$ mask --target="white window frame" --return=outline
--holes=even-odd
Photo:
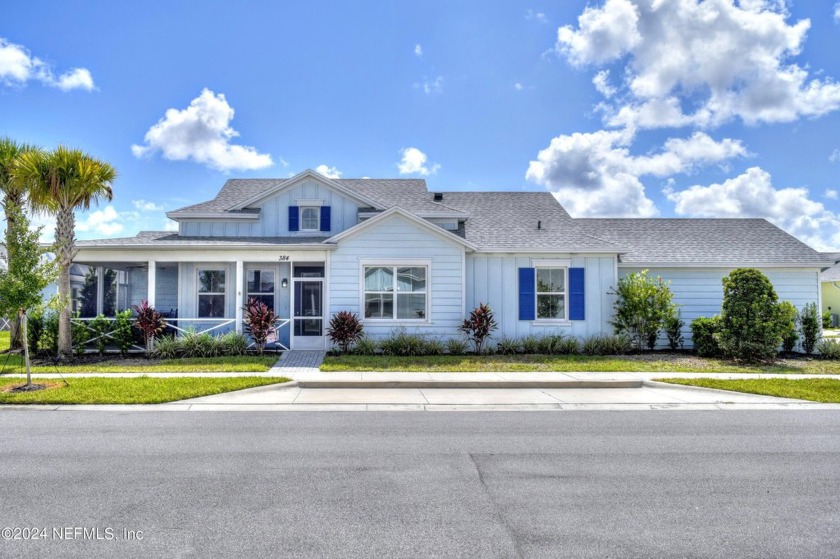
[[[320,206],[309,205],[307,206],[299,206],[299,231],[320,231],[321,220],[320,219]],[[313,210],[315,213],[315,228],[310,228],[304,227],[304,214],[305,210]]]
[[[531,262],[535,270],[534,275],[534,291],[535,295],[534,300],[534,312],[535,322],[544,323],[563,324],[570,323],[569,318],[569,269],[571,266],[571,260],[536,260]],[[564,292],[538,292],[538,271],[541,269],[562,269],[564,272]],[[564,318],[539,318],[539,299],[540,295],[560,295],[561,293],[564,298]]]
[[[195,276],[195,291],[196,295],[195,308],[195,318],[227,318],[228,312],[228,290],[229,270],[222,266],[206,266],[198,267],[197,265]],[[222,295],[224,299],[223,317],[200,317],[200,297],[203,295]],[[206,272],[218,271],[224,273],[224,292],[200,292],[200,279],[201,272]]]
[[[431,322],[431,294],[432,262],[428,259],[401,259],[399,260],[360,260],[359,275],[359,307],[360,321],[377,324],[387,324],[391,325],[398,324],[427,324]],[[397,273],[396,269],[400,267],[424,267],[426,271],[426,278],[424,318],[411,319],[397,318],[398,306]],[[388,293],[394,295],[393,318],[364,318],[365,308],[365,269],[370,267],[384,267],[393,269],[393,291]],[[369,292],[373,293],[383,293],[381,292]]]

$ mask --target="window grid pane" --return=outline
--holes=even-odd
[[[320,208],[312,207],[305,207],[300,209],[301,230],[319,230],[319,220]]]
[[[364,315],[365,319],[402,320],[426,320],[426,290],[427,268],[423,266],[366,266],[364,270]],[[396,299],[393,291],[397,292]]]

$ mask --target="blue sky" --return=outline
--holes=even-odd
[[[0,29],[0,134],[51,148],[59,142],[78,147],[112,163],[119,172],[113,204],[79,216],[79,237],[123,236],[168,226],[163,211],[211,198],[228,177],[282,177],[319,166],[343,177],[422,177],[432,190],[552,190],[574,216],[764,216],[819,249],[840,249],[840,84],[840,9],[835,1],[723,0],[596,0],[556,2],[354,2],[344,6],[323,2],[84,3],[18,2],[5,7]]]

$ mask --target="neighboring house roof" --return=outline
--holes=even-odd
[[[840,264],[836,264],[821,273],[820,278],[820,282],[840,282]],[[831,257],[836,260],[840,259],[838,255],[830,254]]]
[[[635,218],[591,218],[573,220],[581,225],[588,234],[620,244],[627,251],[620,255],[621,263],[635,263],[648,264],[657,263],[746,265],[751,264],[793,264],[829,266],[835,262],[764,219],[700,219],[670,218],[645,219]]]

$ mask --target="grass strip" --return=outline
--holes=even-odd
[[[10,387],[24,384],[24,379],[0,379],[0,404],[156,404],[285,382],[290,379],[273,377],[239,377],[205,378],[200,377],[160,378],[141,377],[137,378],[102,378],[91,377],[68,379],[69,386],[56,379],[33,379],[33,383],[47,384],[49,388],[33,392],[19,393],[8,393]]]
[[[827,403],[840,403],[840,380],[827,378],[791,379],[778,378],[760,379],[741,379],[681,378],[662,378],[654,380],[674,384],[704,387],[739,392],[805,400]]]

